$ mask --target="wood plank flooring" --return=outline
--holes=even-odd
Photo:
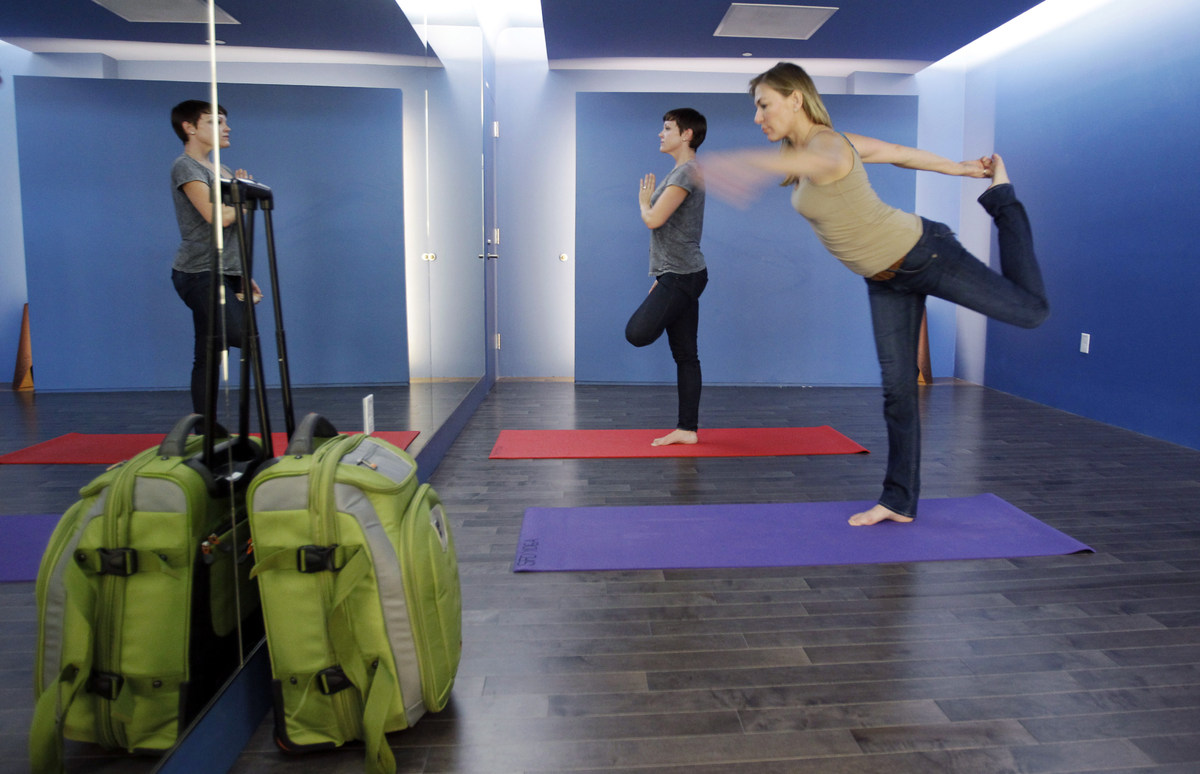
[[[992,492],[1096,549],[1093,555],[1000,560],[766,569],[514,574],[510,570],[524,508],[541,506],[850,500],[876,497],[886,455],[877,388],[706,387],[701,409],[705,427],[830,425],[875,451],[870,455],[728,459],[490,461],[486,458],[501,428],[669,427],[674,417],[674,388],[498,382],[432,478],[453,519],[464,593],[464,655],[450,708],[390,737],[400,772],[494,774],[581,772],[681,774],[1090,772],[1180,774],[1200,769],[1200,453],[972,385],[943,382],[923,390],[925,449],[923,494],[933,498]],[[4,616],[0,735],[6,760],[20,759],[28,720],[31,584],[2,584],[0,614]],[[361,772],[361,746],[298,758],[278,753],[266,719],[233,772]],[[0,465],[0,513],[58,511],[69,478],[53,471],[15,473]],[[130,759],[105,757],[78,771],[140,771]],[[91,476],[76,469],[73,488]],[[122,403],[117,393],[95,400]],[[7,420],[0,434],[10,444]]]

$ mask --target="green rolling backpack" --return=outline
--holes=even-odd
[[[248,489],[247,504],[272,672],[276,740],[283,750],[295,752],[332,748],[359,738],[365,743],[367,772],[390,772],[396,764],[384,734],[412,726],[424,713],[441,711],[447,704],[461,654],[461,594],[453,539],[442,503],[429,485],[418,485],[416,463],[406,452],[369,435],[339,435],[320,415],[310,414],[299,425],[285,453],[262,467]]]
[[[230,503],[238,498],[224,491],[199,459],[203,438],[188,434],[201,417],[192,415],[178,422],[161,444],[107,470],[82,489],[80,498],[59,521],[42,559],[36,585],[39,622],[34,674],[36,703],[30,735],[30,757],[34,772],[61,770],[64,738],[132,752],[160,752],[172,747],[182,729],[215,692],[241,656],[238,622],[257,611],[258,601],[246,560],[249,532],[243,513]]]

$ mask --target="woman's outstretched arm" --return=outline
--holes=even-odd
[[[941,174],[979,178],[990,177],[990,169],[985,163],[984,158],[956,162],[931,152],[884,141],[861,135],[846,133],[846,137],[853,145],[864,163],[885,163],[909,169],[937,172]]]

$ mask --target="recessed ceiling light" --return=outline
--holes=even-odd
[[[837,11],[837,7],[825,7],[746,3],[732,3],[715,31],[714,36],[807,40]]]
[[[130,22],[173,23],[208,23],[208,3],[204,0],[92,0],[97,4]],[[214,7],[215,23],[222,24],[239,24],[239,22],[219,7]]]

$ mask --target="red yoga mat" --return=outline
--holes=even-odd
[[[866,448],[828,426],[814,427],[772,428],[701,428],[699,443],[692,445],[676,444],[656,447],[651,445],[652,440],[665,434],[664,430],[627,429],[601,430],[502,430],[489,457],[493,459],[544,459],[783,456],[869,453]]]
[[[161,443],[166,434],[88,434],[72,432],[5,455],[0,455],[0,464],[110,464],[129,459],[144,450]],[[418,435],[418,431],[377,431],[372,434],[405,450]],[[272,433],[273,447],[276,453],[282,453],[287,444],[286,433]]]

